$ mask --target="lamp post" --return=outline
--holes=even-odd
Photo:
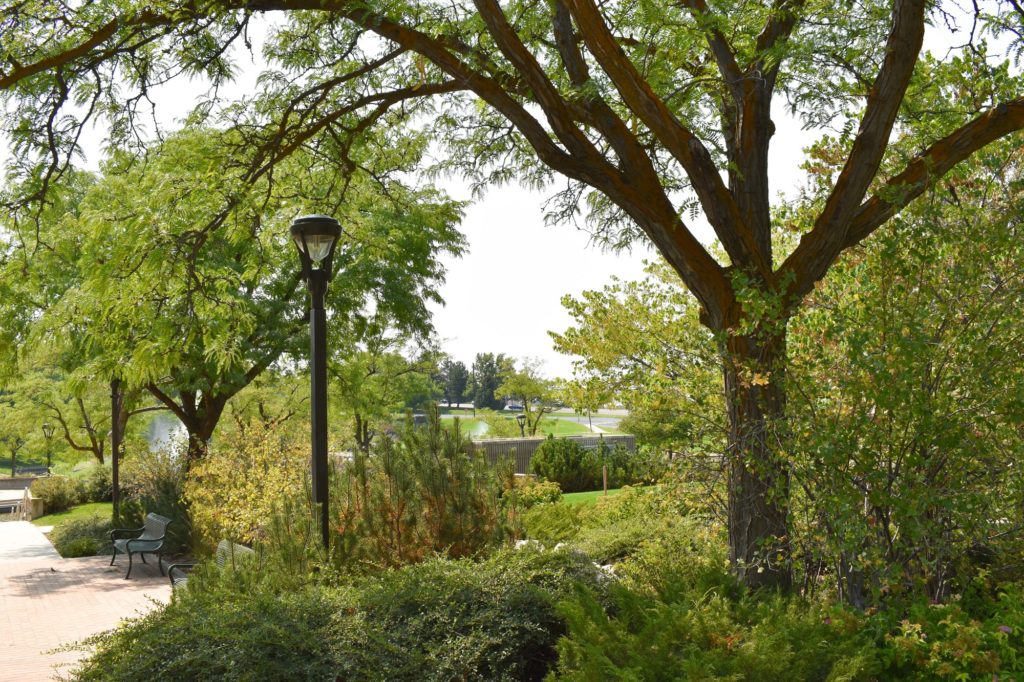
[[[319,522],[324,548],[329,546],[327,419],[326,336],[326,316],[324,304],[327,287],[332,275],[332,260],[342,230],[338,221],[328,216],[310,215],[295,219],[290,228],[290,234],[297,247],[302,267],[301,273],[309,288],[310,296],[311,421],[311,462],[313,499],[319,510]]]
[[[120,427],[121,397],[121,380],[115,377],[110,381],[111,395],[111,442],[112,492],[111,490],[113,512],[115,521],[119,520],[120,506],[119,465],[122,435]]]
[[[42,424],[42,429],[47,445],[47,474],[49,477],[50,473],[52,456],[52,438],[54,431],[53,425],[47,422]]]
[[[521,433],[521,437],[525,438],[525,430],[524,430],[526,419],[526,414],[521,413],[516,416],[516,419],[520,428]]]

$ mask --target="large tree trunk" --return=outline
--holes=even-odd
[[[723,360],[728,421],[728,522],[730,559],[738,578],[749,587],[766,587],[789,591],[792,584],[788,528],[789,496],[789,468],[781,451],[784,412],[785,330],[767,338],[731,336],[725,344]]]
[[[187,459],[186,465],[189,469],[192,464],[203,459],[207,454],[209,446],[209,442],[216,427],[217,420],[211,420],[203,422],[197,422],[193,424],[186,424],[186,428],[188,436]]]

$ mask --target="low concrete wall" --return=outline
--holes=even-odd
[[[22,476],[24,477],[6,478],[0,478],[0,490],[18,490],[30,487],[32,482],[36,480],[37,476]]]
[[[44,515],[45,511],[44,503],[42,499],[36,498],[32,495],[30,490],[26,489],[22,501],[20,519],[26,521],[30,521]]]

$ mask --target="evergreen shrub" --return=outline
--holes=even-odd
[[[559,439],[549,436],[532,455],[530,465],[531,471],[539,477],[558,483],[562,491],[567,493],[594,490],[601,487],[601,464],[596,451],[585,449],[576,441],[563,438]]]
[[[600,602],[605,589],[601,573],[582,555],[566,551],[505,550],[484,561],[434,559],[335,587],[311,584],[299,589],[277,590],[275,578],[264,575],[262,586],[239,577],[236,571],[208,572],[200,583],[176,594],[169,605],[84,643],[97,648],[73,675],[79,680],[193,679],[198,680],[278,680],[509,681],[541,680],[554,663],[556,642],[567,630],[555,604],[571,595],[575,585],[586,585]]]

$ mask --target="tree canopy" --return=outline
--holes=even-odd
[[[344,217],[346,228],[338,265],[343,272],[329,292],[335,353],[348,352],[382,317],[414,337],[425,338],[431,330],[427,301],[441,301],[436,287],[443,277],[439,254],[461,252],[462,239],[455,226],[461,215],[459,206],[429,188],[419,190],[396,181],[366,180],[298,153],[276,170],[277,182],[237,185],[227,153],[234,133],[193,127],[174,134],[142,156],[117,151],[85,185],[73,209],[52,220],[48,210],[31,232],[21,232],[12,224],[4,280],[18,295],[9,304],[25,322],[22,355],[35,345],[59,348],[67,370],[79,381],[106,381],[115,376],[147,392],[185,424],[196,457],[210,438],[229,399],[287,353],[302,358],[306,306],[293,247],[284,227],[294,215],[328,209]],[[384,175],[396,158],[377,153],[372,164]],[[334,183],[346,183],[341,195],[328,190]]]

